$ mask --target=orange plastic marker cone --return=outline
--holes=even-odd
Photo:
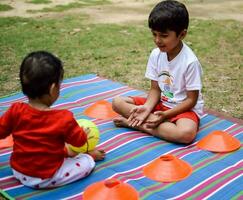
[[[240,141],[233,137],[229,134],[226,132],[217,130],[212,132],[202,139],[196,144],[197,147],[202,149],[214,152],[230,152],[236,150],[241,146]]]
[[[138,193],[133,187],[126,183],[124,183],[116,179],[110,179],[102,181],[93,184],[87,187],[84,192],[83,196],[83,200],[139,200],[139,196]]]
[[[145,176],[153,180],[163,182],[172,182],[179,181],[186,178],[187,177],[192,173],[192,167],[186,162],[182,160],[181,160],[174,156],[170,154],[166,155],[164,155],[155,160],[143,168],[143,172]]]
[[[8,136],[7,138],[0,140],[0,149],[11,147],[13,146],[13,140],[12,135]]]
[[[117,116],[118,116],[118,114],[112,110],[112,104],[105,100],[101,100],[99,101],[98,101],[91,106],[87,108],[84,112],[84,114],[90,117],[98,119],[111,119]]]

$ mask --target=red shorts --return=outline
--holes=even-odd
[[[174,123],[175,122],[179,119],[183,118],[187,118],[192,120],[198,124],[199,126],[199,118],[196,114],[196,113],[192,111],[188,111],[183,113],[182,113],[175,116],[169,119],[169,121]],[[137,105],[144,105],[144,103],[145,103],[147,99],[142,97],[134,96],[130,97],[132,98],[136,106]],[[159,111],[165,111],[169,109],[171,109],[167,107],[162,104],[162,102],[161,102],[157,104],[152,111],[152,112]]]

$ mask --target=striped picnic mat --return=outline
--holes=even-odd
[[[107,153],[107,158],[103,161],[99,161],[93,173],[88,177],[65,186],[50,190],[34,190],[19,183],[13,176],[9,164],[9,159],[12,149],[8,148],[0,150],[0,186],[1,192],[17,199],[34,199],[39,200],[46,199],[50,200],[61,199],[82,199],[83,192],[86,187],[95,182],[110,178],[115,178],[131,185],[139,192],[140,199],[152,200],[175,199],[226,199],[243,199],[243,179],[242,174],[243,164],[242,160],[243,156],[242,149],[229,153],[214,153],[198,149],[195,145],[197,141],[201,139],[214,130],[222,130],[226,131],[242,142],[243,140],[243,126],[222,118],[206,113],[201,122],[199,132],[194,143],[190,145],[172,144],[138,131],[126,128],[116,128],[111,120],[100,120],[87,117],[82,113],[85,109],[97,101],[104,99],[111,102],[112,98],[117,95],[127,96],[130,95],[144,95],[144,92],[136,90],[124,85],[92,74],[89,74],[78,77],[65,80],[62,85],[60,97],[53,107],[56,108],[68,109],[74,113],[76,119],[84,118],[89,119],[96,123],[100,130],[100,142],[98,147],[104,149]],[[142,172],[142,168],[150,162],[164,154],[172,154],[189,163],[193,168],[193,173],[187,178],[181,181],[172,183],[162,183],[151,180],[145,177]],[[20,101],[26,101],[26,98],[20,93],[6,97],[0,98],[0,116],[13,102]]]

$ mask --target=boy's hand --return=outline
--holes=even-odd
[[[166,117],[163,111],[157,111],[153,113],[154,115],[155,116],[151,118],[146,121],[146,126],[149,128],[154,128],[156,127],[163,122],[166,118]]]
[[[148,116],[150,112],[147,107],[143,105],[140,105],[135,107],[130,111],[130,115],[128,119],[129,126],[135,127],[136,126],[140,126]]]

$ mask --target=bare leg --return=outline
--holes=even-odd
[[[119,127],[131,127],[128,124],[127,118],[131,115],[130,114],[131,109],[135,107],[135,104],[132,98],[128,97],[118,97],[120,96],[113,98],[112,106],[114,111],[121,115],[122,116],[117,117],[113,119],[114,124]],[[134,128],[133,126],[132,128]]]
[[[149,129],[144,126],[142,127],[143,131],[160,138],[171,142],[179,143],[183,143],[187,144],[192,142],[195,137],[197,133],[198,126],[197,125],[193,120],[185,118],[182,118],[176,121],[176,123],[168,122],[164,122],[162,123],[157,127],[153,129]]]
[[[133,101],[132,98],[126,97],[116,97],[113,101],[112,105],[114,110],[121,115],[121,116],[114,119],[114,121],[115,125],[120,126],[134,128],[150,134],[152,135],[171,142],[182,143],[183,143],[187,144],[192,142],[196,135],[197,131],[197,124],[192,120],[185,118],[180,119],[175,123],[169,122],[165,122],[161,123],[158,127],[154,128],[148,128],[145,123],[138,127],[131,127],[128,125],[127,118],[128,118],[130,114],[130,110],[135,106]],[[149,119],[154,117],[154,114],[151,113],[148,118]]]
[[[133,99],[129,97],[116,97],[113,99],[112,106],[113,110],[122,116],[126,118],[127,118],[131,115],[130,114],[131,109],[135,107],[135,105]]]

